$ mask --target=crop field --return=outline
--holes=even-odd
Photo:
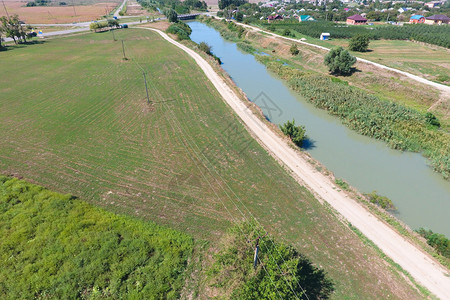
[[[449,60],[450,54],[450,50],[442,47],[408,41],[394,40],[371,40],[368,52],[352,52],[353,55],[379,63],[414,74],[422,76],[427,79],[445,84],[450,85],[450,64]],[[347,47],[349,40],[339,39],[334,39],[327,41],[321,41],[311,38],[307,41],[330,48],[337,46]]]
[[[95,20],[102,16],[107,14],[116,8],[119,1],[109,0],[100,2],[98,1],[85,2],[75,1],[75,6],[70,5],[64,6],[44,6],[26,7],[26,1],[5,0],[5,4],[9,14],[11,15],[15,14],[19,15],[20,19],[27,23],[34,24],[44,24],[63,23],[82,22]],[[0,16],[7,15],[2,4],[0,7]]]
[[[115,30],[115,38],[124,40],[127,61],[123,59],[121,41],[113,41],[110,31],[47,40],[39,44],[14,47],[0,54],[0,64],[8,76],[0,77],[0,172],[17,176],[60,192],[72,194],[111,211],[132,215],[183,231],[197,238],[217,241],[228,227],[236,221],[248,220],[252,214],[277,238],[292,244],[328,272],[336,287],[335,298],[393,298],[414,299],[422,297],[405,280],[398,270],[381,259],[375,250],[366,245],[325,206],[321,205],[306,189],[295,182],[281,166],[250,136],[195,63],[182,51],[161,39],[156,33],[140,29]],[[147,102],[142,69],[146,72],[151,104]]]

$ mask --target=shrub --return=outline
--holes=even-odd
[[[356,58],[353,56],[346,50],[341,47],[337,47],[330,50],[325,57],[324,60],[325,65],[326,65],[331,73],[345,75],[351,74],[352,70],[352,66],[356,63]]]
[[[218,252],[213,257],[213,263],[207,271],[209,288],[217,294],[230,296],[223,299],[295,299],[299,297],[299,299],[328,299],[334,290],[334,286],[332,282],[327,276],[324,270],[314,266],[310,260],[292,247],[278,242],[263,234],[263,230],[254,223],[244,223],[231,228],[223,238]],[[254,270],[253,258],[256,239],[259,239],[259,250],[257,266]],[[264,263],[264,268],[260,265]]]
[[[436,251],[442,255],[447,258],[450,258],[450,241],[445,235],[436,233],[430,230],[425,230],[424,228],[420,228],[420,229],[415,231],[417,232],[426,239],[428,244],[434,248],[436,249]]]
[[[171,24],[167,30],[167,32],[173,34],[177,35],[178,39],[181,40],[188,40],[191,38],[189,37],[192,31],[192,29],[186,23],[180,22],[176,22],[178,23]]]
[[[291,122],[288,120],[284,125],[280,125],[280,127],[281,131],[291,139],[297,146],[301,147],[305,138],[306,138],[306,131],[304,126],[295,126],[295,119]]]
[[[199,49],[209,55],[211,55],[211,46],[209,45],[205,42],[201,42],[199,45]]]
[[[356,35],[350,39],[349,46],[349,50],[354,51],[361,52],[365,52],[368,50],[369,42],[369,37],[366,35]]]
[[[291,55],[295,56],[299,54],[299,50],[296,44],[292,44],[290,48],[290,51]]]
[[[284,29],[283,34],[282,32],[283,36],[291,36],[292,35],[290,30],[288,29]]]
[[[366,195],[365,193],[365,195],[371,203],[375,204],[386,210],[392,211],[396,211],[396,208],[392,201],[388,198],[384,196],[379,195],[376,191],[374,191]]]

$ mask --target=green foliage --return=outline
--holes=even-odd
[[[318,107],[327,110],[332,114],[341,118],[345,124],[359,133],[387,142],[390,147],[401,150],[420,152],[431,160],[434,169],[442,174],[447,179],[450,173],[450,140],[447,135],[431,126],[427,120],[426,115],[415,110],[393,102],[384,101],[359,89],[334,82],[327,76],[305,73],[283,65],[279,62],[274,61],[267,57],[258,57],[269,69],[288,81],[289,85],[295,90],[300,92],[309,101]]]
[[[164,10],[164,14],[167,18],[169,22],[175,23],[178,22],[178,15],[176,11],[174,9],[170,8],[171,9],[166,9]]]
[[[238,22],[242,22],[243,20],[243,13],[241,12],[237,12],[235,16],[236,21]]]
[[[335,179],[335,183],[339,186],[344,190],[349,190],[349,184],[345,181],[341,179]]]
[[[254,247],[257,236],[263,236],[262,230],[255,224],[244,223],[231,228],[223,239],[218,253],[214,255],[213,265],[207,270],[211,289],[218,289],[218,293],[224,296],[228,295],[232,299],[287,299],[302,298],[305,292],[309,299],[327,299],[334,290],[333,282],[326,275],[324,270],[314,266],[311,261],[292,247],[277,242],[266,236],[259,240],[259,258],[257,268],[253,268]]]
[[[436,249],[436,251],[442,255],[447,258],[450,258],[450,241],[446,236],[442,234],[434,233],[433,231],[424,229],[425,228],[420,228],[420,229],[416,231],[426,239],[428,244],[434,248]]]
[[[243,42],[238,42],[237,45],[238,48],[248,53],[254,53],[256,50],[253,46],[248,43],[247,44],[244,40]]]
[[[0,176],[0,283],[0,299],[70,299],[81,298],[85,299],[102,298],[120,299],[124,298],[177,299],[184,282],[183,275],[193,248],[193,239],[185,234],[147,222],[124,216],[115,215],[67,195],[59,194],[21,180]]]
[[[392,211],[396,211],[397,210],[391,199],[388,198],[384,196],[379,195],[376,191],[374,191],[366,195],[365,193],[365,195],[371,203],[375,204],[386,210]]]
[[[352,73],[352,67],[356,62],[356,58],[349,53],[348,51],[341,47],[337,47],[330,50],[325,57],[324,60],[325,65],[326,65],[331,73],[344,75],[348,75]]]
[[[22,43],[22,42],[26,43],[26,33],[25,29],[26,27],[21,25],[20,22],[18,15],[14,15],[8,18],[4,16],[0,17],[0,32],[4,32],[6,35],[6,37],[10,37],[14,40],[15,44]]]
[[[115,27],[118,28],[120,27],[119,22],[118,20],[114,19],[108,19],[107,22],[107,26],[111,28]]]
[[[440,127],[440,123],[436,116],[430,112],[427,112],[425,116],[425,117],[427,124],[429,124],[436,127]]]
[[[36,1],[27,2],[26,6],[28,7],[41,6],[47,6],[49,5],[51,1],[45,0],[34,0]]]
[[[127,10],[127,5],[125,4],[122,8],[119,13],[120,16],[124,16],[126,14]]]
[[[297,146],[301,147],[306,137],[306,131],[304,126],[295,126],[295,120],[292,121],[292,122],[288,120],[285,124],[281,125],[280,126],[281,131],[291,139]]]
[[[296,44],[292,44],[290,48],[290,51],[291,55],[295,56],[299,54],[299,50]]]
[[[167,30],[168,33],[171,33],[177,35],[178,39],[181,40],[188,40],[191,38],[189,37],[192,32],[192,30],[189,26],[189,25],[183,22],[176,22],[178,23],[171,24]]]
[[[199,45],[199,49],[209,55],[211,55],[211,46],[209,45],[205,42],[201,42]]]
[[[291,29],[284,29],[282,34],[284,35],[282,36],[288,36],[288,37],[292,35],[291,31],[289,30]]]
[[[355,35],[350,39],[349,46],[349,50],[354,51],[361,52],[365,52],[368,50],[369,42],[369,37],[366,35]]]
[[[244,4],[248,2],[245,0],[220,0],[218,1],[219,9],[221,9],[222,10],[230,6],[239,7],[239,6]]]
[[[450,34],[448,34],[449,29],[449,25],[435,26],[431,26],[424,24],[416,24],[412,25],[406,24],[403,26],[396,26],[388,25],[371,27],[365,26],[343,26],[337,23],[324,21],[310,22],[297,22],[293,23],[289,21],[281,21],[274,24],[268,25],[266,21],[260,25],[267,27],[271,26],[281,29],[287,28],[308,36],[315,38],[319,38],[322,32],[329,32],[332,38],[340,39],[341,38],[347,39],[357,35],[364,35],[373,40],[383,39],[392,40],[414,40],[449,48],[450,48]]]

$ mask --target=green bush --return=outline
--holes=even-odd
[[[188,40],[191,38],[189,37],[192,32],[192,29],[186,23],[180,22],[176,22],[178,23],[171,24],[167,30],[166,32],[177,35],[178,39],[181,40]]]
[[[366,35],[355,35],[350,39],[349,46],[349,50],[354,51],[361,52],[365,52],[368,50],[369,42],[369,37]]]
[[[392,211],[396,211],[397,210],[395,206],[392,201],[388,198],[384,196],[378,195],[376,191],[374,191],[366,195],[365,193],[365,195],[371,203],[375,204],[386,210]]]
[[[299,54],[299,50],[296,44],[292,44],[290,48],[290,51],[291,55],[295,56]]]
[[[193,248],[193,239],[185,234],[147,222],[130,217],[117,215],[92,206],[71,196],[59,194],[21,180],[0,176],[0,299],[88,299],[97,298],[120,299],[128,298],[169,299],[178,299],[180,291],[184,284],[184,275],[187,263]]]
[[[314,266],[311,261],[292,247],[275,241],[264,235],[260,227],[252,223],[246,223],[232,227],[222,240],[218,248],[220,249],[213,257],[213,264],[207,271],[209,287],[224,298],[239,299],[290,299],[303,298],[306,294],[309,299],[328,299],[334,290],[333,283],[326,275],[324,270]],[[258,236],[264,236],[259,241],[258,268],[254,269],[253,261],[255,243]]]
[[[436,233],[430,230],[425,230],[424,228],[420,228],[420,229],[416,231],[426,239],[428,244],[434,248],[436,249],[436,251],[442,255],[447,258],[450,258],[450,241],[445,235]]]
[[[291,123],[289,120],[284,124],[280,126],[281,131],[293,141],[297,146],[301,147],[306,137],[306,131],[304,126],[295,126],[295,121],[294,119]]]
[[[352,67],[356,62],[356,58],[349,53],[348,51],[341,47],[337,47],[330,50],[325,57],[324,60],[325,65],[326,65],[331,73],[335,74],[348,75],[352,73]]]

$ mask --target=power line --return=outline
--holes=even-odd
[[[221,179],[227,186],[229,190],[233,193],[240,203],[247,210],[251,217],[255,220],[259,227],[265,231],[267,236],[268,233],[252,214],[242,201],[231,188],[215,169],[213,165],[201,151],[200,153],[205,159],[212,167],[214,171]],[[192,151],[197,158],[209,172],[212,175],[210,169],[199,159],[198,155],[195,151],[193,146],[187,141],[190,140],[186,138],[181,125],[177,125],[176,115],[170,110],[166,110],[173,115],[174,122],[177,126],[181,134],[183,135],[186,142],[190,147],[194,151]],[[242,211],[236,203],[232,200],[230,196],[225,189],[216,178],[212,176],[234,205],[243,217],[253,228],[254,231],[255,229],[252,224],[247,219]],[[231,213],[220,198],[217,193],[212,187],[210,182],[206,178],[199,168],[199,170],[203,177],[208,183],[216,195],[216,196],[222,204],[225,207],[233,220]],[[290,283],[285,277],[283,277],[286,282],[289,286],[294,295],[299,299],[297,294]],[[277,266],[280,273],[283,273],[280,267],[274,258],[268,250],[268,253],[274,262]],[[275,246],[272,240],[270,240],[273,246],[277,251],[280,257],[288,267],[283,257],[279,251]],[[308,300],[309,298],[305,291],[297,280],[298,285]],[[267,271],[257,255],[254,260],[258,259],[267,274],[269,273]],[[158,90],[154,86],[153,88],[160,98],[162,97]],[[193,143],[198,150],[201,150],[196,143],[192,140]],[[144,69],[133,59],[140,69]],[[183,145],[189,153],[190,152],[187,148],[182,141]],[[279,292],[273,282],[272,283],[277,290],[279,297]],[[241,228],[241,234],[245,235]],[[174,129],[172,123],[171,125],[172,129]],[[179,139],[181,137],[177,136]]]

